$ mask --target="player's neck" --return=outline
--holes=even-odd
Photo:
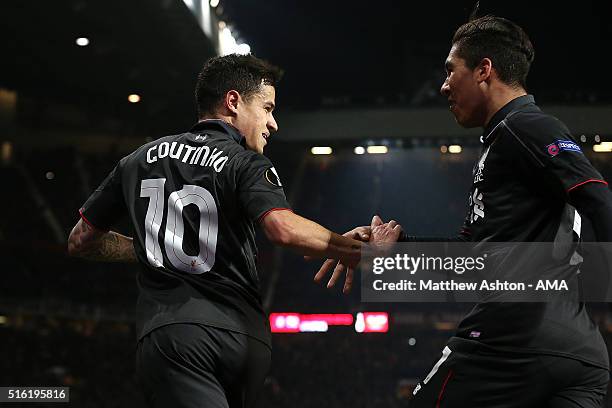
[[[527,95],[527,92],[522,87],[516,88],[510,87],[505,85],[503,86],[499,86],[491,89],[491,94],[487,108],[487,116],[484,128],[488,125],[493,116],[502,108],[510,102],[515,99],[521,96]]]
[[[215,113],[213,114],[207,114],[200,117],[199,122],[201,122],[207,120],[221,120],[233,126],[234,126],[233,121],[231,116],[227,116],[220,113]]]

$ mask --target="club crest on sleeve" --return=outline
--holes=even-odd
[[[552,157],[557,156],[560,152],[565,151],[569,151],[573,152],[582,153],[581,148],[574,142],[570,140],[556,140],[556,141],[546,146],[546,150],[548,154]]]
[[[279,177],[277,172],[274,167],[270,167],[272,168],[267,169],[264,174],[265,175],[265,179],[271,184],[277,187],[282,187],[282,184]]]

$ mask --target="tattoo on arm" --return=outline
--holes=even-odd
[[[136,262],[137,260],[133,245],[133,239],[122,235],[112,231],[111,231],[100,236],[100,238],[88,245],[81,253],[82,257],[93,260],[112,262]]]
[[[68,251],[71,255],[93,260],[111,262],[136,262],[137,260],[133,244],[133,239],[112,231],[107,232],[103,232],[94,229],[84,222],[81,219],[73,229],[70,235],[68,245]]]

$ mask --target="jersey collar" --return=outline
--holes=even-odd
[[[535,100],[533,95],[525,95],[516,98],[509,102],[504,106],[496,112],[484,129],[484,133],[481,138],[481,142],[486,143],[492,134],[494,129],[498,126],[500,122],[504,120],[510,113],[526,105],[531,104],[535,104]]]
[[[195,124],[190,130],[191,133],[200,133],[204,130],[216,130],[230,137],[241,145],[244,138],[238,130],[238,129],[233,126],[222,120],[216,119],[206,119]]]

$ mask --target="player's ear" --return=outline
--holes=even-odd
[[[489,80],[492,74],[493,64],[490,58],[483,58],[475,70],[478,83]]]
[[[238,106],[241,101],[241,97],[239,92],[235,90],[231,90],[226,93],[224,101],[225,108],[235,114],[238,112]]]

